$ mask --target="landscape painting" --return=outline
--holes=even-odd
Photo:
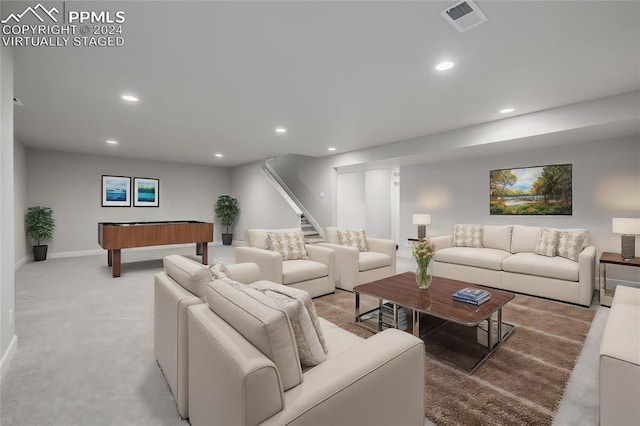
[[[131,206],[131,178],[129,177],[105,175],[102,175],[102,207],[127,207]]]
[[[151,178],[142,178],[136,177],[134,180],[134,206],[139,207],[159,207],[159,179]]]
[[[572,164],[567,164],[520,168],[494,170],[490,171],[490,215],[572,215]]]

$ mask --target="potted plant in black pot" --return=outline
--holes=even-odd
[[[239,212],[237,201],[234,197],[227,195],[222,195],[216,200],[215,211],[216,216],[220,218],[221,224],[225,229],[222,236],[223,245],[231,245],[233,236],[233,234],[229,232],[229,228],[233,225]]]
[[[26,232],[31,241],[38,244],[33,246],[33,251],[34,261],[39,261],[46,260],[48,245],[41,244],[42,241],[51,240],[55,225],[53,217],[53,212],[51,208],[42,206],[37,206],[33,207],[29,207],[25,218]]]

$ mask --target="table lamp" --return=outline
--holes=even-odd
[[[640,218],[613,218],[612,223],[612,232],[615,233],[622,234],[621,239],[621,255],[624,261],[633,261],[635,258],[635,235],[640,235]]]
[[[426,238],[426,225],[430,224],[431,220],[430,214],[412,214],[412,221],[414,225],[418,225],[418,239],[422,239]]]

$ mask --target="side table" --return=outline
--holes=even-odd
[[[606,290],[606,265],[611,264],[636,267],[640,267],[640,257],[635,257],[634,260],[628,261],[624,261],[619,253],[607,252],[603,252],[600,257],[599,264],[600,272],[599,270],[600,304],[603,306],[611,306],[614,290]]]

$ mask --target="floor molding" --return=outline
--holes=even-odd
[[[15,266],[14,270],[16,271],[25,264],[29,260],[28,256],[25,256],[16,263]]]
[[[9,369],[12,360],[13,360],[14,356],[17,351],[18,343],[18,339],[15,333],[7,349],[0,360],[0,380],[2,380]]]

